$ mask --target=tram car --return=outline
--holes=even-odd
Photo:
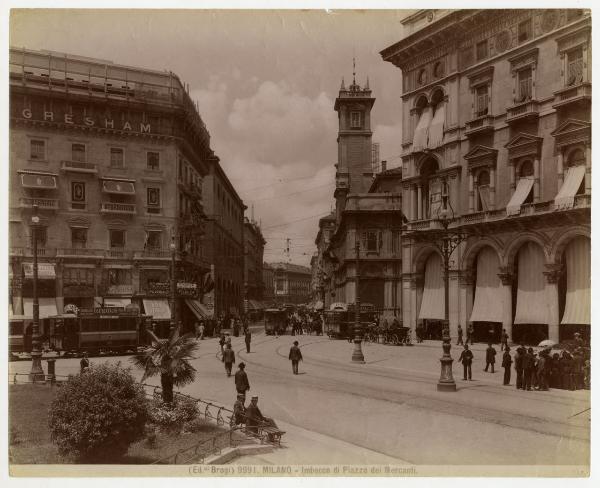
[[[330,310],[324,312],[325,316],[325,324],[327,336],[332,339],[345,339],[350,340],[354,337],[355,315],[355,308],[354,304],[334,304]],[[360,321],[361,327],[365,330],[369,324],[373,323],[375,319],[375,310],[373,305],[368,303],[361,303],[360,308]]]
[[[277,330],[277,334],[284,334],[286,330],[287,326],[287,312],[284,310],[272,308],[264,310],[264,315],[265,335],[274,335]]]
[[[135,353],[140,348],[149,344],[150,338],[145,332],[146,327],[150,327],[151,317],[141,314],[138,308],[105,307],[92,309],[80,309],[77,314],[66,314],[50,317],[49,332],[50,347],[57,351],[69,354],[87,352],[91,354],[108,353]]]

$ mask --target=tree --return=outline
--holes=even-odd
[[[192,333],[180,336],[177,327],[171,333],[168,339],[160,339],[150,330],[145,331],[152,337],[152,344],[144,353],[134,356],[131,360],[136,366],[144,370],[141,382],[149,378],[160,374],[162,391],[162,398],[165,403],[173,403],[173,386],[181,387],[194,381],[196,369],[189,363],[193,356],[193,352],[197,349],[198,345]]]
[[[59,388],[49,410],[49,424],[52,440],[56,443],[61,454],[73,456],[78,459],[89,462],[108,462],[117,460],[126,453],[131,443],[143,437],[148,416],[148,405],[143,387],[136,382],[128,369],[123,369],[120,364],[114,365],[103,364],[91,367],[81,374],[72,376]]]

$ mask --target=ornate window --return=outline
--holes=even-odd
[[[86,207],[86,187],[85,182],[73,181],[71,184],[71,208],[75,210],[84,210]]]
[[[147,154],[147,169],[154,171],[158,171],[160,168],[160,154],[157,152],[152,151],[148,151]]]
[[[351,115],[351,128],[356,129],[358,129],[362,128],[362,113],[357,111],[353,111],[350,115]]]
[[[72,159],[73,161],[84,162],[86,161],[86,145],[81,143],[73,143],[72,146]]]
[[[534,174],[534,165],[532,160],[528,159],[520,162],[518,170],[518,175],[519,179],[524,178],[533,178]],[[522,203],[533,203],[533,187],[531,189]]]
[[[426,84],[427,82],[427,72],[424,68],[420,70],[417,77],[417,84],[421,86]]]
[[[39,139],[30,139],[30,159],[37,161],[42,161],[46,160],[46,141]]]
[[[514,57],[509,59],[511,66],[511,70],[514,81],[514,102],[517,104],[525,102],[529,100],[535,100],[536,95],[535,90],[535,83],[538,54],[538,48],[533,48]]]
[[[87,228],[71,228],[71,240],[73,248],[85,248],[87,243]]]
[[[583,49],[579,47],[566,53],[567,61],[566,85],[569,86],[577,85],[583,82]]]
[[[439,61],[435,63],[433,70],[433,74],[435,78],[440,78],[444,76],[444,66],[443,62]]]
[[[532,84],[533,86],[532,69],[530,68],[526,68],[518,71],[518,83],[517,102],[523,102],[532,99]]]
[[[490,206],[490,173],[486,170],[482,170],[477,174],[476,185],[477,185],[476,200],[477,204],[476,209],[478,211],[485,211],[489,210]]]
[[[147,190],[147,213],[159,214],[161,211],[161,203],[160,188],[148,187]]]
[[[488,115],[489,109],[489,85],[483,85],[476,88],[476,116],[480,117]]]

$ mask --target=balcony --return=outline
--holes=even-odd
[[[134,255],[134,259],[171,259],[171,251],[167,250],[155,249],[157,250],[150,249],[146,249],[142,251],[135,251]]]
[[[489,115],[484,115],[471,120],[466,122],[466,126],[465,135],[468,137],[473,135],[480,134],[490,131],[494,131],[494,120],[493,116]]]
[[[66,160],[61,161],[61,171],[67,172],[71,172],[93,174],[97,174],[97,165],[94,163]]]
[[[22,197],[20,200],[20,208],[32,208],[36,204],[40,210],[46,210],[55,211],[59,209],[58,199],[39,198]]]
[[[104,202],[101,203],[100,213],[106,214],[136,215],[136,204]]]
[[[368,194],[351,195],[347,200],[346,205],[346,211],[401,211],[401,201],[400,196],[394,196],[390,194]]]
[[[523,103],[520,103],[507,108],[506,122],[509,124],[522,121],[528,119],[537,119],[539,116],[539,102],[535,100],[530,100]]]
[[[122,248],[111,248],[111,249],[104,251],[104,257],[110,259],[129,259],[133,257],[133,252],[129,250]]]
[[[9,252],[10,256],[31,257],[33,256],[33,248],[15,247],[10,247]],[[56,257],[56,249],[50,248],[38,247],[37,252],[38,257]]]
[[[591,103],[592,91],[592,86],[588,83],[583,83],[575,86],[570,86],[554,92],[555,99],[553,104],[553,108],[564,107],[568,105],[582,105]]]
[[[56,253],[57,257],[79,257],[100,258],[104,257],[105,251],[99,249],[77,248],[59,248]]]

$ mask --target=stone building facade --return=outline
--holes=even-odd
[[[471,234],[451,256],[449,314],[451,335],[456,336],[457,325],[473,323],[477,339],[485,340],[492,334],[496,341],[504,328],[513,340],[533,343],[547,337],[557,340],[572,336],[574,330],[589,334],[590,320],[591,93],[591,18],[588,10],[421,10],[403,20],[406,37],[381,52],[382,58],[402,70],[402,211],[408,220],[402,235],[402,292],[403,322],[414,329],[420,320],[432,338],[439,337],[444,316],[444,297],[440,255],[427,239],[427,232],[439,229],[440,214],[452,216],[451,231]],[[441,208],[446,195],[452,210]]]
[[[270,263],[269,265],[273,270],[273,302],[278,305],[289,304],[306,304],[310,302],[311,298],[311,272],[310,268],[290,263]]]
[[[264,247],[266,243],[258,223],[245,217],[244,228],[244,289],[245,311],[255,311],[263,308],[262,304],[264,287],[263,278],[263,267]]]
[[[202,299],[202,284],[210,268],[202,243],[205,217],[201,182],[210,169],[209,159],[212,155],[209,133],[179,78],[171,73],[122,66],[88,58],[11,48],[9,56],[10,74],[10,133],[9,208],[10,302],[13,315],[32,318],[32,209],[37,204],[41,223],[37,229],[40,266],[39,280],[40,318],[61,313],[68,304],[83,308],[136,305],[144,312],[167,321],[170,316],[171,243],[175,246],[178,289],[182,292],[177,301],[181,319],[188,314],[184,301]]]

